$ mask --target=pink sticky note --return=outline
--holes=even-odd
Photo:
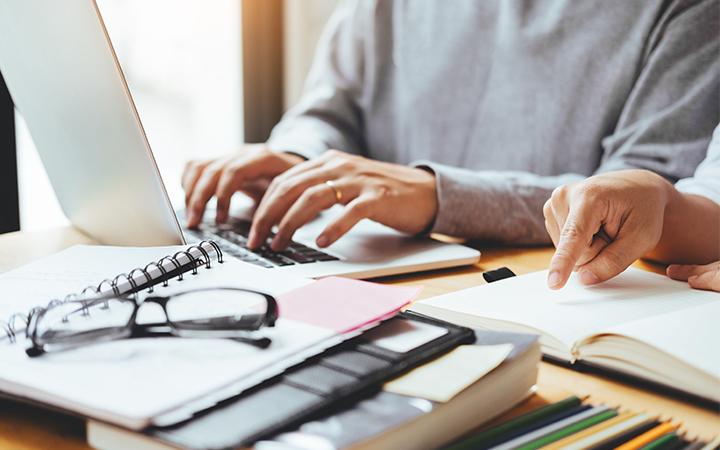
[[[288,318],[321,327],[331,329],[339,333],[347,332],[392,316],[413,300],[420,291],[419,287],[398,287],[338,277],[328,277],[317,281],[284,294],[278,298],[280,318]]]

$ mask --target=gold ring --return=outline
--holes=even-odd
[[[329,180],[324,182],[333,192],[335,196],[337,202],[340,203],[342,200],[343,196],[341,191],[336,185],[333,181]]]

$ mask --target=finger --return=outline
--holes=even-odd
[[[187,208],[194,188],[204,169],[209,163],[209,161],[204,161],[202,162],[191,162],[187,163],[181,179],[181,183],[185,193],[185,202]]]
[[[616,240],[604,247],[592,261],[578,268],[578,272],[581,282],[586,285],[593,285],[607,280],[616,276],[625,270],[636,260],[647,252],[645,241],[632,237],[627,237],[620,235]]]
[[[260,177],[273,174],[274,170],[266,155],[257,156],[253,156],[235,159],[224,168],[219,178],[216,189],[215,194],[217,200],[216,215],[216,223],[222,223],[227,221],[232,195],[237,191],[246,183]]]
[[[335,174],[324,167],[320,167],[277,182],[274,181],[261,201],[256,212],[251,229],[248,244],[250,248],[257,248],[266,240],[271,231],[273,226],[279,222],[285,213],[297,200],[304,191],[311,186],[320,184],[327,180],[335,178]],[[342,194],[352,195],[348,191]]]
[[[296,230],[312,220],[322,211],[331,207],[337,202],[334,191],[324,184],[309,187],[292,206],[282,219],[278,227],[278,231],[272,243],[272,250],[279,251],[285,248],[292,238]]]
[[[371,217],[374,208],[377,201],[375,197],[371,195],[365,194],[357,197],[346,205],[341,215],[336,218],[329,224],[326,227],[316,240],[316,244],[322,248],[330,246],[354,227],[359,222],[363,219]]]
[[[560,232],[556,219],[551,206],[551,200],[546,201],[543,207],[543,212],[545,219],[545,226],[548,233],[551,238],[554,246],[557,246],[558,241]]]
[[[559,289],[565,285],[573,269],[585,250],[591,245],[594,231],[599,228],[599,220],[593,216],[592,208],[584,208],[582,203],[578,209],[570,213],[565,224],[560,233],[559,241],[554,255],[551,260],[548,278],[548,286],[552,289]]]
[[[217,183],[223,166],[226,160],[218,160],[208,165],[203,172],[196,184],[187,207],[187,213],[188,227],[192,228],[197,227],[202,220],[205,210],[206,205],[216,190]]]
[[[327,152],[319,157],[304,161],[291,167],[276,177],[276,182],[268,188],[268,193],[282,183],[297,176],[312,170],[317,169],[323,166],[327,160]]]
[[[563,230],[567,218],[569,214],[569,204],[568,197],[572,195],[572,191],[560,187],[555,190],[549,202],[549,206],[551,213],[555,218],[559,230]],[[575,269],[587,263],[596,257],[603,248],[607,246],[612,239],[604,240],[601,238],[605,236],[603,229],[604,224],[600,224],[594,235],[593,239],[589,247],[584,250],[575,265]]]
[[[216,215],[215,219],[216,223],[223,223],[227,222],[229,213],[230,203],[232,196],[244,182],[243,174],[241,168],[237,167],[227,168],[223,170],[219,178],[215,194],[216,198]]]
[[[558,240],[560,232],[556,222],[553,218],[549,218],[545,220],[545,226],[548,233],[554,246],[557,247]]]
[[[684,281],[688,281],[689,277],[700,275],[709,271],[711,271],[720,267],[720,262],[715,262],[704,265],[675,265],[675,264],[668,266],[666,272],[669,277],[676,280]]]
[[[699,275],[695,275],[688,278],[688,282],[691,287],[695,289],[710,290],[720,292],[720,264],[716,269],[705,272]]]
[[[557,194],[550,198],[550,208],[552,213],[555,218],[559,230],[563,229],[566,221],[569,214],[569,208],[568,201],[565,201],[566,195]]]
[[[320,168],[325,167],[335,173],[340,172],[337,170],[332,170],[338,168],[338,164],[332,164],[332,162],[343,158],[344,153],[334,150],[328,150],[320,156],[303,162],[292,167],[277,176],[275,182],[268,189],[268,194],[272,194],[274,190],[287,181],[295,178],[300,175]]]
[[[575,270],[593,260],[609,243],[601,238],[594,236],[591,245],[583,251],[577,262],[576,261]]]

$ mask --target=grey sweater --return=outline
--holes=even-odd
[[[521,243],[548,243],[541,207],[555,187],[599,172],[632,168],[651,169],[673,181],[691,176],[706,152],[712,131],[720,118],[720,0],[343,0],[325,28],[302,98],[273,130],[269,143],[272,149],[293,151],[310,158],[332,148],[391,162],[429,166],[437,176],[439,211],[432,231],[458,236]]]

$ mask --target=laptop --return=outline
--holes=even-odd
[[[184,230],[170,202],[133,100],[96,3],[92,0],[1,0],[0,5],[0,69],[17,108],[24,117],[63,211],[74,225],[102,243],[110,245],[154,246],[179,244],[208,239],[214,239],[228,255],[265,268],[314,278],[334,275],[367,278],[471,264],[479,260],[479,251],[460,245],[444,243],[425,237],[408,236],[369,220],[364,221],[328,249],[318,249],[313,243],[318,234],[337,212],[339,206],[322,214],[313,222],[299,230],[287,250],[277,253],[266,247],[254,252],[247,248],[248,217],[237,217],[219,227],[207,221],[197,230]]]

